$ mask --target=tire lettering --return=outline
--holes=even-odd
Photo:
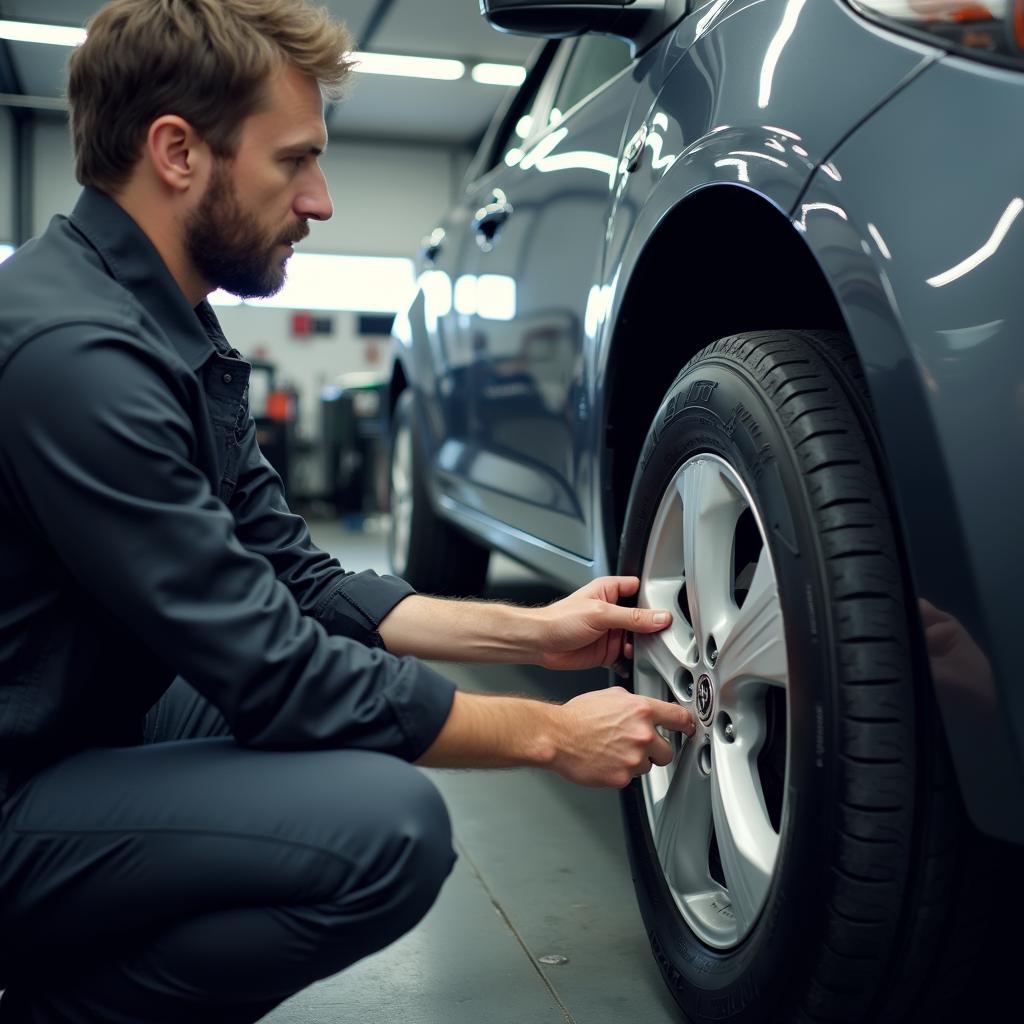
[[[717,382],[703,380],[693,381],[690,387],[685,404],[688,405],[709,403],[713,392],[717,386]]]
[[[675,417],[678,398],[678,393],[674,393],[669,399],[666,405],[665,413],[663,419],[663,426],[667,426]]]

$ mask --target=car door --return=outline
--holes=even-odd
[[[587,320],[595,282],[599,280],[607,219],[618,176],[623,135],[636,88],[627,70],[631,62],[628,44],[607,36],[586,36],[563,44],[530,112],[516,121],[497,160],[467,191],[475,211],[468,228],[472,235],[454,291],[453,303],[469,368],[465,378],[466,445],[459,461],[464,500],[483,512],[561,550],[586,559],[593,556],[590,491],[594,479],[586,442],[592,413],[585,344],[596,328]]]

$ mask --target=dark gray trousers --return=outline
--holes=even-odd
[[[216,710],[179,680],[148,717],[145,742],[138,747],[91,750],[66,760],[35,777],[5,804],[0,822],[0,990],[0,1024],[231,1024],[255,1021],[291,994],[391,943],[414,926],[429,909],[454,862],[448,816],[438,792],[419,770],[388,755],[356,750],[284,752],[253,751],[235,744]]]

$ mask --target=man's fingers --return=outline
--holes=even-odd
[[[628,607],[606,604],[602,612],[603,626],[607,629],[620,629],[636,633],[652,633],[660,631],[670,624],[672,618],[671,613],[663,609],[655,609]]]
[[[640,582],[637,576],[607,576],[598,578],[591,585],[595,590],[606,594],[610,591],[621,597],[631,597],[638,591]]]
[[[693,714],[686,708],[674,703],[647,698],[654,711],[654,720],[655,724],[671,731],[687,733],[688,737],[694,735],[696,728],[696,721]]]
[[[648,751],[649,758],[652,763],[661,766],[666,766],[672,763],[675,755],[672,746],[666,741],[659,736],[651,745]]]

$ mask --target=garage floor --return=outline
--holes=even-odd
[[[392,1024],[624,1024],[678,1024],[680,1017],[659,978],[634,901],[615,792],[581,789],[543,771],[522,770],[494,772],[429,772],[446,798],[453,822],[459,859],[434,908],[416,930],[383,952],[297,995],[264,1019],[264,1024]],[[441,669],[465,689],[552,696],[563,699],[606,684],[605,673],[556,674],[533,668],[442,665]],[[385,568],[383,535],[378,524],[359,534],[328,523],[312,525],[315,540],[350,569]],[[495,558],[488,596],[536,604],[559,596],[510,562]],[[539,958],[553,955],[568,959],[555,965],[541,964]]]

